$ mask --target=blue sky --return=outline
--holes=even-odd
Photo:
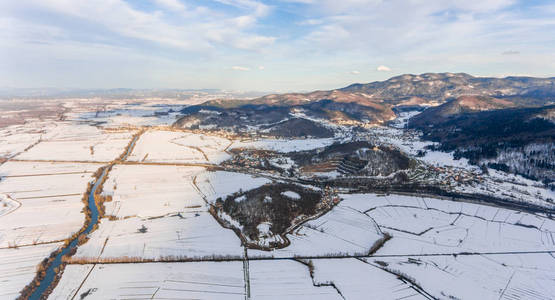
[[[551,1],[483,0],[406,0],[273,0],[269,1],[243,0],[5,0],[0,2],[0,87],[116,88],[216,88],[233,90],[282,91],[301,91],[338,88],[354,82],[367,82],[386,79],[402,73],[449,72],[464,72],[481,76],[506,76],[510,75],[555,76],[555,3]]]

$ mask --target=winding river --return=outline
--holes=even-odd
[[[95,202],[95,192],[102,182],[108,171],[110,166],[105,166],[101,174],[96,180],[91,189],[88,196],[88,208],[90,211],[91,220],[87,227],[68,244],[61,249],[47,268],[45,276],[40,282],[39,286],[34,291],[29,298],[32,300],[40,300],[41,298],[53,283],[56,277],[56,268],[60,267],[62,263],[62,257],[78,247],[78,243],[79,237],[88,235],[99,221],[99,217],[100,217],[98,208]],[[130,154],[137,140],[139,135],[136,135],[133,139],[121,160],[124,161]]]
[[[94,199],[94,193],[106,175],[108,168],[104,168],[102,173],[94,184],[88,196],[88,207],[90,211],[91,220],[85,230],[73,239],[68,245],[63,247],[46,270],[46,274],[40,283],[40,284],[31,295],[28,299],[39,300],[45,292],[52,284],[56,276],[55,269],[61,266],[62,261],[62,257],[72,250],[77,248],[79,237],[88,235],[99,221],[99,212]]]

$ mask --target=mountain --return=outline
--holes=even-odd
[[[477,101],[480,105],[462,109],[460,103],[470,103],[459,99],[428,109],[412,118],[409,123],[410,128],[422,131],[424,139],[437,142],[438,146],[432,147],[437,150],[454,151],[455,158],[468,158],[472,164],[485,165],[508,172],[512,172],[549,183],[555,181],[555,115],[555,104],[541,107],[503,107],[506,103],[489,99],[485,101]]]
[[[436,124],[444,121],[448,117],[465,113],[511,108],[518,106],[514,103],[504,99],[499,99],[487,96],[461,96],[453,100],[444,103],[438,106],[428,108],[421,113],[410,119],[410,121],[413,126],[424,126],[432,124]]]
[[[407,74],[391,78],[385,81],[351,85],[339,90],[348,93],[357,93],[395,105],[428,104],[440,104],[464,95],[488,96],[507,100],[519,105],[541,106],[554,101],[555,97],[555,78],[510,77],[499,78],[476,77],[463,73],[426,73],[419,75]]]
[[[492,78],[476,77],[462,73],[427,73],[419,75],[401,75],[384,81],[361,84],[354,84],[340,89],[305,93],[272,94],[250,100],[233,100],[221,99],[208,101],[199,105],[187,107],[182,111],[183,117],[174,124],[179,127],[228,128],[237,131],[260,130],[262,125],[267,133],[284,131],[280,129],[272,130],[273,123],[282,122],[292,117],[302,117],[306,119],[319,119],[336,124],[359,125],[368,125],[383,124],[396,118],[395,111],[425,107],[439,106],[437,109],[428,109],[424,115],[436,117],[470,111],[479,111],[515,107],[537,107],[555,103],[555,78],[508,77],[504,78]],[[308,129],[297,132],[310,135],[317,125],[302,123]],[[323,131],[318,129],[318,136]]]

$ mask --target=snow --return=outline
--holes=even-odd
[[[301,197],[298,193],[291,191],[288,191],[280,193],[284,196],[288,197],[295,200],[299,200]]]
[[[220,225],[209,213],[207,204],[231,194],[256,188],[273,181],[269,178],[224,171],[207,171],[207,165],[219,164],[231,157],[227,150],[239,148],[262,149],[281,152],[310,150],[330,145],[340,139],[267,139],[236,141],[217,135],[180,131],[164,126],[173,123],[178,113],[169,111],[177,107],[147,101],[133,105],[115,100],[94,113],[89,108],[64,114],[67,121],[36,121],[0,129],[0,158],[14,158],[0,166],[0,298],[13,299],[35,277],[36,266],[59,246],[60,242],[81,228],[84,222],[82,197],[93,173],[121,155],[139,126],[149,126],[138,140],[126,163],[114,164],[103,187],[103,196],[111,196],[112,201],[104,203],[106,216],[77,250],[50,299],[101,299],[144,298],[245,299],[245,276],[249,276],[251,299],[380,299],[423,298],[426,292],[437,298],[486,299],[551,299],[555,294],[555,221],[544,216],[477,204],[414,196],[363,194],[340,195],[343,200],[329,212],[308,220],[286,235],[291,245],[274,251],[247,250],[250,261],[244,261],[245,250],[236,234]],[[465,159],[454,160],[452,154],[427,150],[419,167],[437,166],[442,173],[480,175],[481,179],[466,183],[448,182],[453,191],[486,194],[551,207],[555,194],[535,181],[493,170],[485,176]],[[376,142],[392,144],[413,156],[430,143],[421,140],[416,132],[399,130],[412,114],[406,113],[393,123],[394,128],[374,127],[369,134]],[[262,245],[282,239],[270,234],[271,223],[264,222],[257,226]],[[384,240],[385,232],[392,236],[370,258],[338,258],[345,255],[366,255]],[[234,258],[234,262],[160,262],[170,260],[207,259]],[[275,158],[269,164],[287,169],[296,164],[290,158]],[[314,269],[290,258],[311,256]],[[500,159],[510,160],[521,157],[516,153],[504,153]],[[239,228],[238,222],[221,213],[220,218]],[[332,177],[340,176],[336,171],[311,174]],[[296,192],[286,191],[282,195],[295,199],[301,198]],[[117,264],[113,261],[142,261],[138,263]],[[47,162],[53,160],[73,161],[77,163]],[[539,144],[532,149],[547,149]]]
[[[300,300],[305,299],[342,299],[341,297],[333,287],[328,286],[316,287],[313,283],[309,273],[308,267],[299,262],[291,260],[284,260],[280,261],[249,261],[249,267],[251,299],[296,299]]]
[[[21,177],[35,175],[46,175],[67,174],[72,173],[79,174],[94,173],[103,165],[92,163],[72,163],[42,162],[14,161],[8,161],[0,166],[0,177]]]
[[[204,206],[205,203],[193,184],[193,178],[206,170],[200,167],[151,165],[115,165],[109,173],[103,188],[103,195],[112,195],[112,201],[104,203],[106,215],[121,218],[133,216],[138,216],[143,218],[161,216],[174,212],[182,211],[188,208]]]
[[[465,157],[455,161],[452,152],[444,152],[425,149],[426,146],[434,145],[435,143],[421,140],[419,135],[412,131],[406,131],[398,128],[384,127],[372,127],[371,131],[373,135],[379,142],[395,146],[404,152],[414,156],[421,150],[426,152],[425,156],[421,157],[418,157],[418,159],[430,165],[443,167],[446,166],[464,169],[475,170],[479,167],[470,165]],[[394,125],[398,127],[402,125]]]
[[[489,252],[555,250],[555,244],[554,235],[555,221],[544,217],[506,209],[469,203],[418,197],[396,195],[382,196],[371,194],[342,195],[345,200],[341,203],[364,213],[375,221],[382,230],[387,232],[394,236],[376,253],[381,255],[414,254],[425,254],[473,252]]]
[[[199,210],[195,212],[181,212],[171,216],[151,219],[129,218],[122,220],[111,221],[103,219],[98,229],[91,234],[88,242],[78,248],[75,258],[96,259],[104,259],[130,257],[149,259],[186,258],[205,258],[213,256],[229,256],[239,258],[243,256],[243,250],[240,240],[233,231],[222,227],[208,212]],[[147,231],[143,233],[138,230],[144,226]]]
[[[224,256],[243,257],[243,251],[240,240],[233,231],[222,227],[209,213],[204,198],[203,189],[209,177],[219,183],[218,179],[240,179],[240,183],[253,184],[241,177],[230,177],[228,172],[208,172],[202,167],[162,165],[124,165],[115,165],[110,172],[104,185],[103,195],[112,195],[112,201],[104,203],[107,218],[103,218],[98,229],[90,235],[90,241],[79,247],[75,257],[89,259],[103,259],[120,258],[125,256],[152,259],[164,259],[172,257],[202,258],[212,256]],[[236,188],[241,185],[236,182],[228,186]],[[144,226],[146,232],[138,231]],[[216,185],[225,189],[226,185]],[[219,191],[233,193],[224,189]],[[204,191],[209,195],[210,191]]]
[[[0,217],[1,217],[8,214],[12,212],[21,206],[22,205],[18,202],[12,199],[9,195],[5,194],[0,194]]]
[[[363,300],[366,299],[427,299],[416,292],[409,283],[400,280],[396,276],[381,269],[375,266],[353,258],[345,259],[318,259],[312,260],[314,267],[314,281],[321,284],[328,283],[333,283],[341,293],[345,299]]]
[[[122,104],[118,103],[110,102],[108,109],[96,111],[74,112],[66,114],[67,119],[74,120],[80,122],[100,123],[104,127],[113,128],[139,126],[151,126],[172,125],[180,114],[179,111],[186,105],[180,105],[163,103],[161,104],[153,103],[151,99],[145,103]],[[167,100],[163,102],[169,102]]]
[[[225,160],[229,159],[231,156],[224,151],[231,142],[227,139],[216,136],[186,132],[174,131],[151,130],[144,133],[137,142],[131,154],[128,158],[128,161],[150,162],[171,163],[209,163],[218,164]]]
[[[35,143],[39,141],[41,133],[36,130],[32,130],[23,126],[11,126],[7,128],[0,129],[0,157],[11,157],[23,151],[27,148],[31,146]]]
[[[255,176],[240,173],[221,171],[216,171],[214,172],[206,172],[199,175],[196,180],[196,185],[198,186],[200,193],[206,197],[207,201],[214,202],[218,198],[225,199],[225,197],[240,190],[244,191],[251,190],[271,182],[270,180],[262,177],[253,177]]]
[[[14,248],[4,248],[0,249],[0,299],[14,299],[18,297],[22,289],[32,281],[36,274],[36,268],[43,259],[47,257],[59,247],[62,243],[47,244]]]
[[[190,262],[186,263],[152,263],[130,264],[88,265],[68,265],[60,282],[49,298],[55,300],[67,300],[80,297],[82,299],[128,299],[132,298],[163,299],[244,299],[245,290],[243,277],[242,262]],[[77,288],[84,279],[83,286]]]
[[[274,250],[269,252],[265,251],[250,249],[248,250],[249,256],[255,257],[260,256],[269,257],[320,256],[334,256],[346,254],[355,255],[363,255],[367,254],[375,243],[383,237],[376,224],[372,219],[362,213],[344,205],[345,200],[329,212],[318,218],[304,223],[290,234],[286,234],[291,243],[288,247]]]
[[[549,254],[540,253],[536,254],[484,255],[476,256],[438,256],[407,258],[378,258],[389,265],[385,268],[415,279],[422,288],[438,298],[475,299],[551,299],[555,292],[555,286],[553,282],[555,278],[555,260]],[[379,259],[364,259],[371,262]]]
[[[281,152],[305,151],[323,147],[333,144],[336,140],[332,138],[322,138],[318,139],[265,139],[246,141],[234,141],[230,148],[232,149],[243,148],[266,150]]]
[[[0,174],[4,176],[0,182],[0,194],[8,197],[19,204],[9,211],[5,211],[0,217],[0,247],[11,245],[25,245],[62,240],[68,237],[80,229],[84,221],[82,198],[87,188],[88,183],[92,181],[92,172],[96,171],[98,165],[83,164],[29,162],[8,162],[0,166]]]
[[[43,134],[40,142],[27,151],[20,154],[15,157],[20,160],[41,160],[50,161],[54,160],[65,161],[109,162],[119,157],[129,143],[133,132],[118,132],[114,133],[104,132],[95,127],[83,125],[74,125],[63,123],[59,126],[47,131]]]

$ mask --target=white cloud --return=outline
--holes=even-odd
[[[186,6],[178,0],[154,0],[157,4],[166,8],[176,11],[180,12],[186,10]]]
[[[233,70],[240,71],[250,71],[250,68],[242,66],[233,66],[231,67]]]
[[[389,72],[392,70],[389,67],[382,65],[379,66],[375,69],[378,71],[385,72]]]
[[[45,10],[66,16],[70,16],[88,22],[100,30],[107,30],[127,38],[131,38],[156,43],[164,46],[202,53],[221,44],[224,46],[247,50],[257,50],[273,43],[276,37],[261,35],[248,30],[258,22],[258,17],[266,6],[254,1],[231,1],[225,0],[225,2],[237,2],[242,10],[239,16],[220,11],[216,12],[200,7],[187,7],[181,2],[177,0],[155,0],[159,6],[180,12],[178,19],[171,20],[158,11],[149,12],[136,9],[123,0],[116,0],[104,1],[100,4],[95,1],[49,0],[27,0],[20,6]],[[18,4],[11,4],[16,9],[20,8]]]
[[[140,87],[145,84],[203,87],[248,88],[255,86],[261,89],[304,90],[334,88],[346,85],[360,76],[356,69],[366,65],[371,69],[384,63],[392,64],[395,73],[452,72],[462,71],[478,75],[524,73],[539,76],[552,76],[555,71],[555,21],[553,17],[555,5],[539,4],[518,0],[431,0],[427,1],[385,0],[224,0],[202,1],[180,0],[148,0],[152,5],[136,5],[134,0],[5,0],[0,2],[0,82],[7,81],[16,85],[60,85],[82,81],[82,85],[121,85]],[[368,67],[362,70],[365,80],[382,80],[394,73],[384,66],[381,72],[369,72]],[[222,67],[238,76],[222,76]],[[97,70],[85,76],[81,71],[89,68]],[[261,72],[260,64],[267,67]],[[116,77],[112,69],[119,70]],[[239,76],[255,74],[261,76]]]
[[[259,17],[264,16],[266,16],[270,11],[270,7],[263,3],[258,1],[250,0],[213,0],[223,4],[232,6],[245,9],[250,9],[254,11],[254,15]]]

